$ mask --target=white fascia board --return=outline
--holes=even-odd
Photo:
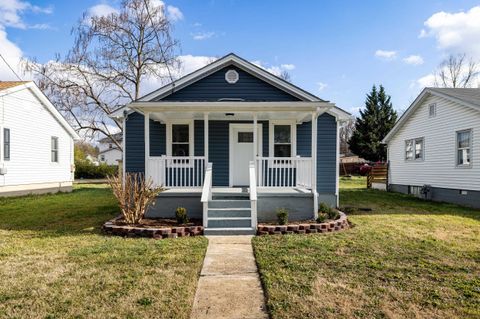
[[[285,81],[277,77],[269,72],[242,59],[233,54],[230,54],[226,56],[173,82],[140,98],[138,101],[149,101],[168,93],[177,88],[183,88],[183,87],[201,79],[222,68],[229,63],[237,64],[252,73],[272,83],[272,84],[285,91],[309,101],[319,101],[319,98]]]

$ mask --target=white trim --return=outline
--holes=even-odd
[[[208,165],[209,159],[209,115],[210,114],[206,113],[204,115],[204,153],[205,161],[206,165]]]
[[[261,68],[245,60],[240,58],[234,54],[229,54],[224,57],[217,60],[208,65],[189,74],[171,83],[140,98],[139,101],[151,101],[149,100],[160,98],[166,94],[171,94],[174,90],[183,88],[219,70],[228,65],[232,64],[242,68],[251,74],[267,82],[288,93],[308,101],[322,101],[321,99],[299,88]]]
[[[317,181],[317,136],[318,116],[318,112],[312,112],[311,140],[311,146],[312,168],[312,191],[314,199],[314,203],[313,212],[315,220],[318,216],[318,204]]]
[[[233,187],[233,149],[232,144],[233,146],[234,140],[233,129],[235,128],[243,129],[241,128],[248,129],[254,129],[254,123],[229,123],[229,179],[229,187]],[[259,132],[259,136],[257,146],[257,152],[263,150],[262,138],[263,128],[263,124],[257,124],[257,132]],[[255,156],[255,151],[254,154]]]
[[[144,169],[146,178],[150,177],[148,170],[148,167],[150,155],[150,114],[151,113],[147,112],[144,115],[144,134],[145,162]]]
[[[270,120],[269,123],[269,157],[274,157],[274,126],[277,125],[290,125],[291,127],[291,152],[290,157],[294,157],[297,155],[297,151],[296,128],[296,120]]]
[[[127,128],[126,123],[127,119],[125,116],[122,120],[123,125],[122,130],[123,137],[122,140],[122,184],[124,187],[125,183],[126,165],[126,130]]]

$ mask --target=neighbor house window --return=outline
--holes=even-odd
[[[407,161],[412,160],[421,160],[423,159],[424,149],[424,139],[422,138],[417,138],[415,139],[406,140],[405,143],[405,158]]]
[[[436,115],[436,107],[437,107],[435,103],[433,103],[429,105],[429,117],[435,117]]]
[[[3,133],[4,142],[3,143],[3,154],[4,160],[10,160],[10,129],[6,128],[4,128]]]
[[[467,166],[471,165],[471,160],[472,138],[472,130],[470,129],[456,132],[456,156],[457,166]]]
[[[113,147],[112,143],[109,143],[109,149],[112,149]]]
[[[105,155],[101,155],[100,159],[103,163],[105,160]]]
[[[51,162],[58,162],[58,137],[51,137]]]

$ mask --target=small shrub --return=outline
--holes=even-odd
[[[153,187],[153,181],[150,179],[145,179],[144,174],[138,173],[127,173],[123,182],[121,176],[114,176],[108,177],[108,181],[112,189],[114,195],[118,201],[120,209],[124,219],[127,224],[138,224],[144,217],[147,209],[154,201],[156,197],[163,189]]]
[[[326,204],[322,202],[321,204],[320,202],[318,213],[319,211],[319,216],[321,213],[325,214],[328,219],[336,220],[337,219],[341,216],[340,215],[338,211],[332,208]]]
[[[286,225],[288,222],[288,217],[289,213],[286,209],[282,208],[281,208],[277,210],[277,218],[280,225]]]
[[[175,211],[175,216],[178,224],[184,224],[188,223],[187,209],[183,207],[177,207],[177,209]]]
[[[337,210],[333,209],[332,208],[329,214],[328,213],[328,218],[332,220],[336,220],[340,218],[340,214]]]
[[[104,163],[98,165],[94,165],[94,164],[87,160],[76,160],[75,163],[75,179],[97,179],[106,178],[110,176],[114,176],[118,174],[118,166],[111,165],[111,166]]]
[[[316,221],[317,223],[321,223],[325,222],[327,218],[327,214],[323,213],[319,213],[317,218]]]

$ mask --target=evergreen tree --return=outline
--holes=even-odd
[[[360,117],[356,120],[355,130],[349,142],[350,150],[357,155],[369,161],[382,161],[386,160],[386,146],[381,143],[382,139],[387,135],[394,125],[397,119],[397,114],[392,105],[390,96],[386,94],[384,87],[380,84],[379,91],[374,84],[371,92],[367,96],[365,103],[365,109],[360,111]]]

